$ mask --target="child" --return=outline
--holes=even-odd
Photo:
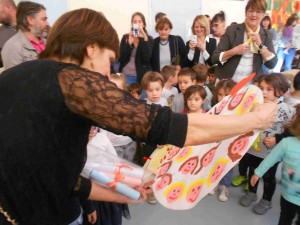
[[[294,106],[300,103],[300,72],[298,72],[296,76],[294,78],[293,82],[293,86],[295,90],[289,95],[285,95],[285,100],[284,100],[288,105],[293,106]]]
[[[229,94],[231,90],[235,85],[236,83],[232,80],[220,80],[217,85],[214,98],[216,102],[218,102],[222,101],[225,96],[229,95]],[[232,169],[221,179],[219,187],[220,191],[218,198],[220,201],[224,202],[228,200],[229,192],[229,188],[231,185],[232,176],[233,172],[233,169]],[[214,190],[209,193],[211,195],[212,195],[216,192]]]
[[[281,200],[281,211],[278,225],[291,225],[296,213],[298,213],[298,218],[300,214],[300,149],[300,117],[299,110],[298,110],[296,117],[292,123],[287,126],[288,129],[291,134],[297,137],[288,137],[283,139],[260,164],[255,170],[255,174],[251,177],[251,185],[255,186],[258,180],[275,164],[281,161],[283,162],[282,171],[281,187],[282,191]],[[300,224],[300,218],[296,224]]]
[[[188,113],[203,113],[202,104],[204,103],[207,94],[204,88],[198,85],[192,85],[185,91],[184,96],[184,102],[185,112]]]
[[[211,103],[213,95],[209,88],[205,85],[207,78],[207,68],[205,64],[197,64],[192,67],[196,74],[196,84],[197,84],[203,87],[207,93],[207,97],[202,107],[204,111],[208,111],[211,107]]]
[[[146,92],[147,96],[146,100],[148,104],[152,104],[152,103],[161,105],[162,106],[168,106],[167,100],[166,99],[162,97],[162,92],[164,84],[164,80],[163,76],[159,73],[158,72],[148,71],[143,77],[141,83],[142,89]]]
[[[250,179],[254,173],[254,170],[263,160],[270,152],[274,146],[276,144],[274,135],[282,133],[284,132],[283,126],[287,124],[291,119],[293,115],[294,110],[284,102],[279,101],[279,97],[283,95],[287,90],[289,85],[287,81],[283,82],[284,80],[284,76],[280,74],[270,74],[261,78],[259,85],[263,93],[264,101],[278,103],[277,115],[277,119],[272,128],[267,129],[260,133],[258,137],[250,148],[246,155],[248,158],[249,167],[248,178],[248,184],[250,184]],[[262,199],[254,206],[253,211],[257,214],[261,215],[264,214],[272,207],[271,200],[275,191],[276,185],[276,181],[275,176],[278,163],[276,164],[270,168],[263,177],[264,185],[264,189]],[[249,185],[249,190],[240,200],[240,204],[245,207],[250,206],[252,202],[256,201],[257,197],[256,193],[258,184],[253,187]],[[272,139],[268,141],[268,137]]]
[[[216,89],[216,86],[219,81],[220,80],[216,77],[215,72],[215,70],[216,66],[213,66],[209,68],[208,71],[208,79],[207,86],[213,94],[213,96]]]
[[[174,97],[174,96],[178,94],[178,90],[175,86],[177,85],[178,81],[178,72],[176,66],[172,65],[167,65],[162,68],[161,73],[164,79],[164,85],[162,95],[162,97],[166,98],[168,102],[168,104],[172,109],[172,104]]]
[[[186,68],[181,69],[178,74],[178,82],[179,88],[181,92],[175,96],[173,101],[172,108],[173,111],[178,113],[182,113],[184,109],[184,99],[183,95],[184,95],[186,89],[192,85],[195,85],[196,83],[196,75],[194,71],[190,68],[188,67],[184,67]]]
[[[136,151],[136,142],[134,142],[131,138],[127,136],[119,135],[109,132],[105,130],[101,129],[101,133],[106,134],[108,138],[111,142],[115,149],[119,157],[122,158],[132,161],[135,155]],[[110,79],[111,82],[115,83],[118,88],[124,90],[126,87],[126,79],[124,75],[122,74],[111,74]]]
[[[160,73],[156,72],[148,71],[143,77],[141,83],[142,89],[146,91],[147,97],[146,99],[148,104],[158,104],[162,106],[168,106],[167,100],[165,98],[161,97],[164,84],[164,79],[163,77]],[[143,146],[143,149],[144,157],[147,158],[151,155],[156,148],[158,146],[148,145],[147,144]],[[157,203],[157,201],[153,193],[149,195],[147,199],[148,203],[153,204]],[[155,177],[150,177],[153,178]]]
[[[127,88],[128,92],[132,94],[136,99],[141,99],[142,89],[140,85],[141,84],[135,83],[131,83],[131,84],[127,86]]]

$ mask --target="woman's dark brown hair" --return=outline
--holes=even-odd
[[[270,16],[266,15],[262,20],[261,23],[261,27],[263,22],[264,21],[269,21],[268,29],[271,29],[272,25]]]
[[[79,64],[82,64],[86,51],[87,45],[96,44],[101,48],[106,48],[114,51],[117,58],[119,54],[119,41],[117,33],[108,20],[100,13],[90,9],[84,8],[72,11],[66,13],[59,18],[52,27],[49,34],[46,45],[46,49],[40,54],[39,58],[55,58],[60,59],[69,58],[78,61]]]
[[[131,18],[131,23],[133,23],[133,20],[135,16],[139,16],[143,22],[144,26],[143,28],[144,32],[148,35],[148,33],[146,29],[146,23],[145,16],[140,12],[137,12],[133,13],[133,14]]]
[[[251,8],[255,10],[260,10],[258,11],[266,12],[267,8],[267,4],[266,0],[249,0],[247,4],[245,9],[246,12]]]
[[[167,18],[166,17],[159,19],[159,20],[156,25],[155,28],[156,31],[158,31],[162,29],[166,26],[167,26],[171,29],[173,28],[172,24],[170,20]]]

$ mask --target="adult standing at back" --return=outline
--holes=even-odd
[[[151,49],[152,37],[149,36],[146,29],[146,23],[144,15],[139,12],[137,12],[132,15],[131,20],[131,29],[129,33],[124,35],[122,38],[120,46],[120,56],[119,60],[120,64],[120,70],[126,77],[127,85],[134,83],[139,83],[140,85],[143,76],[146,72],[151,70],[150,57],[151,59]]]
[[[294,27],[296,26],[298,18],[293,15],[291,15],[287,20],[285,25],[282,30],[282,34],[279,43],[277,55],[278,55],[278,62],[275,68],[274,67],[274,72],[281,72],[281,68],[284,63],[284,71],[288,71],[292,69],[292,64],[296,51],[296,46],[293,46],[293,39]]]
[[[215,38],[218,45],[222,36],[224,35],[226,31],[226,27],[225,14],[223,11],[218,12],[220,13],[215,14],[211,21],[212,31],[213,31],[212,34],[209,35],[209,37]]]
[[[209,21],[207,17],[203,15],[199,15],[195,17],[195,18],[192,25],[192,31],[194,39],[191,40],[186,43],[186,49],[187,53],[186,62],[185,66],[191,67],[199,63],[202,64],[207,64],[211,66],[212,65],[211,58],[215,49],[216,49],[216,40],[213,38],[209,38],[210,30],[210,25]]]
[[[213,55],[212,60],[213,64],[218,64],[216,70],[216,74],[219,79],[227,79],[231,78],[236,82],[238,82],[253,72],[256,72],[256,76],[262,74],[262,64],[271,69],[275,67],[277,61],[272,40],[272,36],[270,32],[261,28],[260,23],[266,11],[267,4],[265,0],[249,0],[246,6],[245,14],[246,18],[244,23],[231,25],[228,27],[225,33],[221,38],[216,50]]]
[[[45,41],[42,37],[43,34],[47,29],[49,25],[47,20],[46,9],[43,5],[36,3],[28,1],[24,1],[19,3],[17,7],[17,23],[18,33],[16,34],[7,41],[4,46],[1,53],[3,62],[4,69],[7,69],[23,62],[32,60],[37,58],[38,54],[45,49]]]
[[[16,26],[16,6],[13,0],[0,0],[0,22],[3,26],[0,26],[0,68],[3,67],[3,64],[1,56],[1,51],[6,41],[12,37],[13,35],[17,33]]]
[[[157,72],[160,72],[164,66],[173,64],[174,65],[182,67],[184,59],[186,56],[186,52],[184,43],[183,39],[179,36],[175,35],[171,35],[170,33],[173,27],[172,23],[168,18],[164,17],[159,20],[156,25],[155,29],[159,33],[159,37],[155,38],[153,44],[151,61],[152,69]]]

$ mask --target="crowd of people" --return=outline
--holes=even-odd
[[[173,24],[165,13],[158,13],[155,19],[156,34],[150,35],[146,28],[146,18],[139,12],[132,14],[130,31],[119,41],[117,33],[103,14],[89,9],[78,9],[62,15],[50,29],[45,6],[38,3],[23,1],[16,6],[13,0],[0,0],[0,31],[1,65],[4,69],[0,76],[0,220],[0,224],[68,224],[75,224],[122,225],[122,216],[130,218],[128,204],[135,201],[80,175],[86,160],[88,142],[94,141],[100,149],[114,151],[119,157],[142,165],[151,159],[150,155],[167,143],[180,147],[215,142],[257,129],[261,130],[259,136],[239,164],[239,175],[233,179],[233,169],[222,178],[218,187],[209,194],[218,193],[220,202],[228,201],[230,185],[238,186],[246,182],[246,193],[240,200],[240,206],[248,207],[258,199],[256,194],[259,177],[263,179],[264,187],[263,197],[252,207],[255,214],[263,215],[272,207],[272,199],[276,186],[275,175],[279,161],[283,161],[283,169],[280,225],[292,224],[294,217],[298,214],[297,224],[300,224],[300,168],[299,137],[300,72],[295,76],[292,93],[288,81],[280,72],[284,63],[284,70],[290,70],[296,50],[293,31],[298,19],[294,14],[288,19],[279,38],[271,26],[271,18],[265,15],[268,6],[265,0],[249,0],[245,9],[245,19],[243,23],[226,25],[225,13],[221,11],[210,20],[206,15],[196,15],[191,26],[192,36],[185,44],[182,37],[172,34]],[[262,90],[265,104],[242,116],[226,116],[205,114],[224,98],[236,84],[253,72],[257,74],[252,82]],[[153,180],[135,188],[142,193],[139,202],[147,200],[151,205],[157,202],[150,188],[153,182]]]

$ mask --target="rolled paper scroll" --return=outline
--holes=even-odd
[[[101,172],[94,170],[92,170],[90,174],[90,178],[94,180],[111,188],[121,194],[130,198],[134,200],[138,200],[140,197],[140,192],[116,180],[115,179],[108,176]]]

